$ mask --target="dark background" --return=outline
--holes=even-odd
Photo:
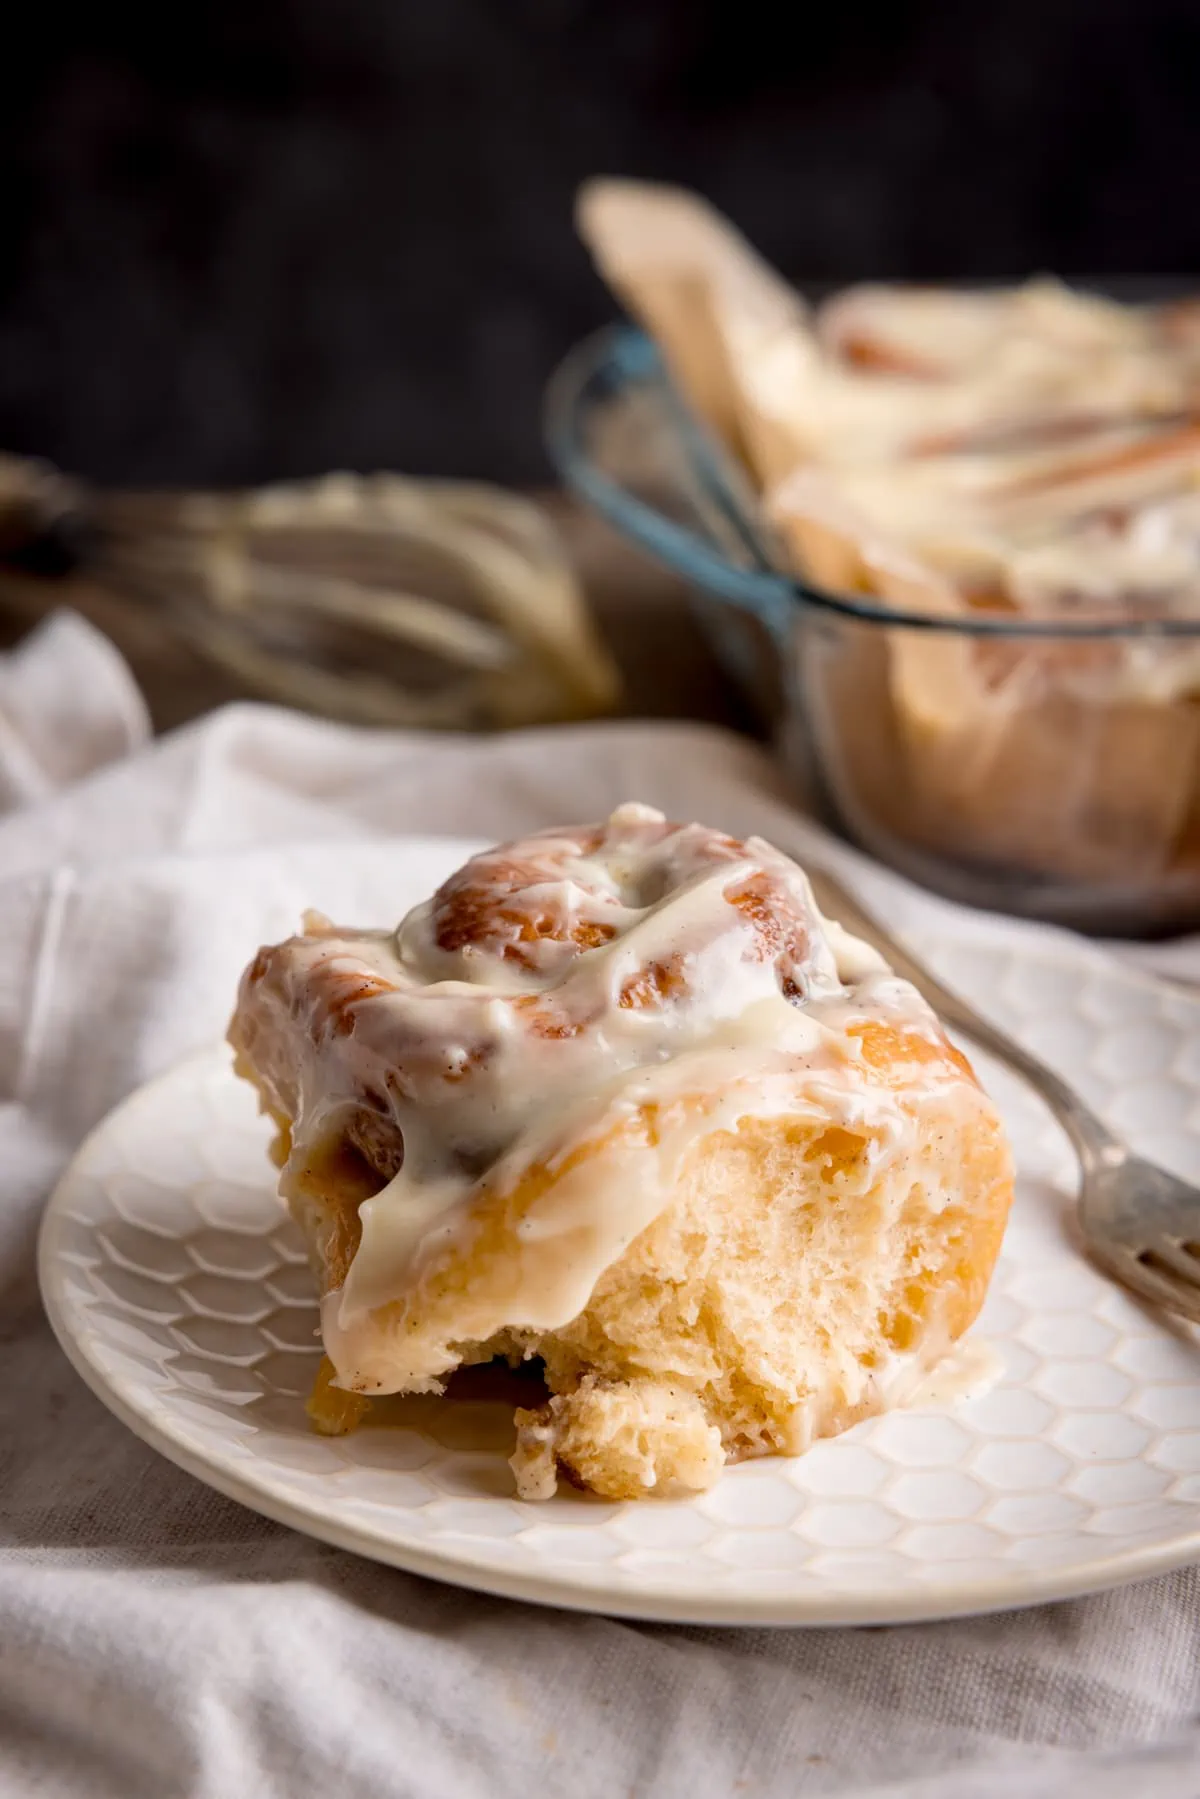
[[[600,171],[679,178],[707,192],[788,272],[803,279],[1193,272],[1200,263],[1200,5],[1179,0],[983,0],[778,7],[699,0],[226,0],[152,8],[110,3],[23,8],[0,73],[0,447],[46,455],[74,471],[113,481],[238,482],[346,466],[541,480],[538,401],[546,375],[568,344],[614,310],[571,234],[571,195],[581,176]]]

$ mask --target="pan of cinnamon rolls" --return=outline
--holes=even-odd
[[[478,854],[397,924],[369,931],[308,914],[299,935],[261,950],[244,973],[230,1032],[237,1065],[274,1123],[280,1193],[302,1230],[315,1272],[325,1355],[309,1407],[316,1428],[335,1433],[360,1426],[382,1394],[438,1392],[459,1367],[498,1360],[543,1370],[541,1401],[517,1411],[513,1479],[523,1498],[548,1499],[562,1480],[615,1500],[706,1489],[729,1462],[794,1453],[908,1397],[975,1320],[999,1251],[1012,1192],[1012,1162],[997,1111],[923,999],[870,949],[820,913],[803,871],[779,850],[629,803],[600,823],[551,830]]]
[[[623,531],[688,576],[722,650],[786,727],[782,737],[836,822],[875,854],[954,897],[1114,934],[1154,934],[1200,924],[1200,297],[1124,303],[1045,278],[980,292],[880,285],[852,287],[813,306],[767,265],[731,225],[690,193],[635,182],[593,181],[579,197],[579,228],[608,284],[642,328],[619,327],[580,347],[551,386],[549,445],[563,475]]]

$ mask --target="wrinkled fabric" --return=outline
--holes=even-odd
[[[143,704],[113,648],[76,618],[58,617],[0,665],[0,1461],[0,1794],[78,1799],[407,1799],[528,1799],[528,1795],[912,1795],[924,1799],[991,1799],[992,1794],[1181,1795],[1200,1792],[1200,1582],[1195,1569],[1091,1599],[1005,1616],[910,1628],[763,1632],[648,1626],[524,1607],[410,1577],[305,1539],[218,1496],[141,1445],[91,1396],[58,1351],[37,1299],[33,1253],[39,1211],[79,1139],[131,1088],[223,1031],[239,970],[258,942],[288,932],[309,904],[350,923],[394,919],[409,902],[402,835],[492,838],[603,812],[630,797],[801,850],[813,831],[790,809],[780,774],[757,747],[701,726],[602,725],[481,740],[358,732],[251,705],[234,707],[152,743]],[[940,904],[846,855],[864,894],[898,923]],[[1174,972],[1200,971],[1200,953],[1176,944],[1166,954]]]

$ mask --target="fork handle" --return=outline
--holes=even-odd
[[[1048,1104],[1070,1138],[1085,1167],[1101,1164],[1113,1168],[1128,1159],[1128,1150],[1055,1072],[973,1009],[965,1000],[944,985],[867,911],[842,883],[825,869],[808,866],[809,879],[822,912],[877,949],[896,973],[918,989],[948,1027],[967,1036],[977,1045],[1024,1077]]]

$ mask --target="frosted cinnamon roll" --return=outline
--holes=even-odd
[[[582,234],[615,292],[658,341],[680,393],[742,463],[763,504],[780,557],[806,583],[834,596],[867,598],[873,619],[828,615],[804,710],[811,744],[846,827],[878,852],[952,892],[1110,931],[1176,930],[1194,925],[1200,888],[1200,649],[1191,627],[1200,616],[1200,298],[1131,306],[1044,279],[988,290],[859,284],[810,307],[713,211],[676,188],[605,179],[587,184],[578,203]],[[888,609],[940,620],[940,631],[886,623]]]
[[[304,934],[260,953],[244,974],[230,1034],[238,1064],[276,1123],[281,1192],[306,1235],[321,1288],[321,1328],[329,1364],[316,1406],[318,1422],[337,1429],[373,1394],[438,1390],[459,1364],[540,1357],[551,1397],[540,1410],[518,1413],[517,1484],[525,1497],[549,1497],[560,1474],[611,1498],[708,1487],[728,1460],[796,1451],[903,1397],[976,1317],[998,1252],[1011,1193],[1011,1161],[995,1110],[923,1001],[869,949],[820,915],[803,871],[774,849],[625,804],[603,824],[543,833],[476,856],[392,931],[346,932],[310,914]]]

